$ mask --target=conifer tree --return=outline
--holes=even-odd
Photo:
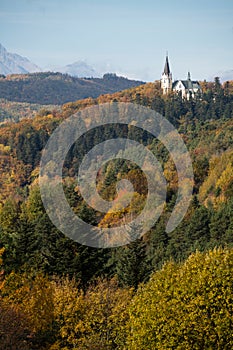
[[[141,282],[145,281],[148,275],[148,271],[149,269],[146,263],[146,245],[143,239],[136,239],[131,243],[118,249],[116,255],[116,273],[118,277],[120,284],[124,286],[128,286],[133,287],[136,289]],[[133,229],[134,230],[138,229],[135,226]]]

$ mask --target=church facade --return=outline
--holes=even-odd
[[[195,81],[191,80],[191,76],[189,71],[188,73],[187,80],[177,80],[173,82],[172,78],[172,74],[170,70],[169,60],[167,55],[166,58],[163,74],[162,72],[161,83],[161,87],[163,91],[163,94],[166,95],[173,91],[181,94],[182,98],[186,98],[188,99],[193,98],[198,94],[202,93],[201,87],[198,81]]]

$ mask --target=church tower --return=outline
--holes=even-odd
[[[168,55],[166,55],[166,59],[163,73],[162,74],[161,83],[161,87],[163,91],[163,94],[168,94],[171,90],[172,92],[172,75],[170,71],[169,63],[168,59]]]

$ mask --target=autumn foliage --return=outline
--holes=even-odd
[[[0,350],[55,350],[88,349],[92,350],[115,349],[129,350],[212,349],[225,350],[233,348],[233,214],[233,153],[232,149],[233,111],[232,81],[222,86],[217,78],[213,83],[202,82],[203,94],[200,98],[187,101],[175,94],[162,96],[158,81],[119,92],[67,103],[58,111],[41,110],[36,117],[15,123],[0,124]],[[147,133],[132,125],[105,125],[88,133],[71,147],[64,164],[63,175],[63,189],[72,210],[86,222],[99,227],[113,227],[128,223],[142,211],[147,197],[147,179],[137,165],[121,158],[107,162],[99,170],[96,180],[96,186],[99,193],[105,200],[112,201],[118,195],[118,200],[107,213],[102,213],[88,205],[82,198],[76,177],[80,163],[88,150],[107,139],[119,137],[134,139],[150,149],[160,163],[167,186],[166,202],[161,216],[149,232],[128,245],[111,249],[99,249],[83,246],[65,236],[53,225],[45,211],[41,198],[38,178],[41,153],[52,132],[66,118],[84,108],[97,104],[114,101],[130,102],[151,108],[160,113],[176,127],[187,146],[192,160],[195,181],[192,200],[185,217],[178,227],[168,234],[165,228],[175,204],[178,188],[177,168],[164,145]],[[133,186],[131,202],[126,207],[116,210],[118,205],[128,199],[128,194],[122,188],[117,194],[117,183],[123,179],[130,181]],[[140,233],[140,227],[133,227],[132,234]],[[85,122],[91,123],[91,118]]]

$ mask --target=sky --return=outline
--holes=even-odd
[[[112,72],[132,78],[148,81],[160,79],[164,64],[167,50],[174,79],[185,79],[189,70],[193,79],[208,80],[222,72],[233,69],[233,0],[227,0],[98,0],[0,0],[0,42],[8,51],[17,53],[28,58],[42,68],[57,67],[72,63],[79,60],[84,60],[101,73],[106,72]]]

